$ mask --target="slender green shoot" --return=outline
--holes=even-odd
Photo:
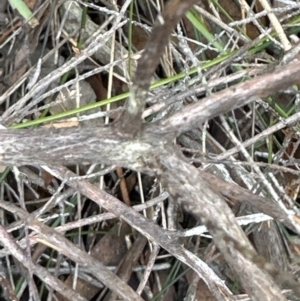
[[[35,17],[34,16],[32,12],[28,7],[23,0],[9,0],[9,2],[13,9],[16,9],[20,14],[28,23],[32,28],[36,27],[39,23],[38,19]]]
[[[206,26],[201,19],[199,15],[196,11],[192,10],[188,12],[187,11],[186,16],[198,31],[206,38],[208,42],[210,42],[215,46],[213,47],[217,48],[220,53],[223,53],[224,51],[224,47],[219,42],[215,40],[215,36],[212,34],[210,32]]]

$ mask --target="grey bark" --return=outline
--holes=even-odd
[[[194,167],[185,162],[173,145],[173,138],[181,132],[189,129],[196,124],[254,100],[258,96],[263,96],[291,85],[300,74],[300,63],[297,62],[280,69],[276,69],[272,74],[262,76],[213,95],[196,104],[191,105],[159,124],[146,125],[142,124],[141,114],[144,108],[146,92],[150,84],[152,74],[159,62],[158,57],[165,47],[156,44],[166,39],[171,33],[176,23],[189,8],[198,1],[192,0],[181,1],[171,0],[167,6],[165,11],[158,21],[138,67],[138,75],[132,90],[132,96],[127,104],[128,109],[113,127],[84,129],[38,129],[14,131],[10,130],[0,131],[0,162],[9,165],[19,165],[34,164],[43,165],[105,163],[118,165],[156,175],[161,181],[172,197],[198,218],[202,220],[211,233],[216,244],[230,265],[238,275],[245,290],[253,300],[286,300],[275,282],[282,283],[279,272],[263,258],[258,256],[245,235],[235,220],[234,216],[222,197],[207,185],[200,172]],[[201,266],[201,261],[188,256],[185,250],[176,244],[166,243],[155,225],[151,229],[147,229],[148,224],[132,212],[113,206],[106,202],[104,207],[119,216],[148,237],[155,240],[178,258],[193,268],[205,279],[205,271]],[[99,203],[99,192],[90,184],[83,181],[71,181],[67,183]],[[208,282],[210,288],[220,300],[223,300],[219,289],[223,286]],[[61,167],[57,167],[57,177],[64,173]],[[284,282],[294,288],[293,279]],[[42,234],[42,230],[32,224],[33,228]],[[145,76],[139,73],[145,66]],[[132,224],[133,215],[136,219],[136,224]],[[30,99],[30,92],[24,100]],[[199,266],[192,266],[196,260]],[[155,49],[159,52],[154,54]]]

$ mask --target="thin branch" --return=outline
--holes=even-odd
[[[203,178],[209,187],[214,190],[226,197],[234,200],[238,202],[246,202],[260,211],[272,217],[285,224],[289,228],[296,232],[296,233],[300,233],[300,225],[297,217],[295,216],[293,211],[286,211],[281,208],[276,202],[271,199],[267,199],[260,196],[254,194],[248,190],[234,183],[230,183],[223,180],[209,173],[205,172],[201,172]]]
[[[190,212],[204,223],[211,234],[217,246],[223,254],[230,267],[235,270],[246,292],[255,300],[285,300],[278,287],[269,275],[262,270],[265,264],[272,265],[265,261],[263,257],[258,256],[256,252],[237,222],[232,212],[220,195],[214,192],[205,184],[206,182],[196,168],[186,163],[180,158],[169,150],[167,155],[161,156],[161,181],[174,199],[181,204]]]
[[[76,179],[76,175],[64,167],[57,167],[53,168],[43,167],[54,176],[62,180],[65,180],[68,185],[77,189],[86,196],[102,207],[118,216],[131,226],[149,239],[154,241],[160,245],[171,254],[190,267],[197,272],[199,276],[203,279],[210,289],[219,300],[226,300],[226,296],[230,296],[231,292],[227,288],[223,282],[217,276],[207,264],[203,262],[200,258],[184,248],[170,233],[166,234],[159,226],[149,221],[144,217],[115,198],[97,187],[84,180],[80,180]],[[75,180],[71,179],[75,176]]]
[[[136,294],[134,290],[130,287],[107,268],[103,264],[92,257],[72,243],[61,234],[56,231],[52,228],[39,222],[39,221],[32,217],[23,209],[15,207],[15,213],[22,218],[26,219],[28,227],[40,235],[34,237],[34,239],[49,246],[68,257],[77,263],[88,269],[91,274],[113,291],[124,298],[124,300],[131,301],[133,300],[140,301],[144,300],[140,296]],[[16,255],[13,252],[12,255]]]
[[[41,280],[54,289],[69,300],[84,301],[88,301],[73,290],[66,285],[56,277],[51,274],[44,268],[31,262],[29,262],[27,257],[24,252],[17,244],[12,236],[6,232],[6,231],[0,224],[0,240],[10,251],[13,256],[27,268],[29,268],[29,265],[35,275],[39,277]]]
[[[169,38],[176,25],[184,15],[192,6],[198,2],[198,0],[170,0],[166,5],[161,15],[159,14],[152,32],[140,59],[139,58],[136,74],[134,79],[130,97],[127,104],[127,109],[122,115],[116,124],[116,128],[123,133],[126,133],[134,136],[136,134],[140,131],[142,123],[142,114],[145,107],[147,95],[153,74],[158,65],[163,52],[169,41]]]
[[[247,104],[255,100],[259,97],[266,97],[280,90],[291,86],[297,82],[298,78],[300,78],[300,61],[297,61],[284,67],[280,66],[275,69],[274,72],[254,78],[243,83],[236,85],[214,94],[194,104],[187,106],[179,112],[166,119],[161,122],[161,131],[168,132],[175,131],[179,134],[190,129],[197,124],[201,124],[208,120],[228,111]]]

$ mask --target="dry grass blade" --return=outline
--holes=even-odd
[[[8,234],[6,230],[0,225],[0,233],[1,231],[0,239],[3,244],[8,247],[10,251],[18,261],[22,263],[26,268],[30,267],[35,274],[46,282],[49,286],[53,288],[70,300],[83,301],[88,301],[79,295],[54,276],[48,272],[45,268],[35,264],[29,262],[27,257],[22,249],[17,244],[12,236]]]
[[[129,301],[134,300],[142,300],[126,283],[120,280],[114,273],[109,270],[100,262],[96,260],[89,255],[85,252],[81,250],[73,244],[61,234],[49,227],[39,222],[35,219],[29,216],[26,212],[19,208],[15,208],[15,212],[22,218],[26,218],[28,223],[28,227],[33,230],[39,235],[34,238],[37,241],[47,245],[63,254],[83,266],[87,268],[94,277],[95,277],[113,291],[114,291],[125,299]]]
[[[219,300],[226,300],[223,295],[232,295],[224,284],[209,267],[196,256],[185,249],[182,245],[178,244],[176,240],[172,240],[170,233],[166,234],[160,227],[148,221],[142,216],[113,197],[105,193],[93,185],[83,180],[71,179],[76,175],[63,167],[52,168],[51,169],[47,168],[53,175],[61,179],[70,179],[67,184],[80,190],[81,193],[87,196],[99,205],[114,213],[146,237],[156,242],[173,255],[196,271],[201,278],[205,281],[212,292],[217,296]]]
[[[299,232],[299,226],[298,221],[292,211],[288,212],[285,211],[275,202],[256,195],[245,189],[235,184],[232,184],[222,180],[211,174],[207,173],[203,173],[203,177],[206,181],[207,185],[214,189],[224,196],[228,198],[237,202],[246,202],[251,205],[252,205],[257,209],[262,212],[273,217],[274,218],[279,221],[284,221],[284,224],[295,232]]]

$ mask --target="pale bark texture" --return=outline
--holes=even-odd
[[[293,279],[279,271],[258,254],[237,222],[233,213],[226,203],[224,197],[229,197],[245,201],[272,216],[300,235],[298,218],[276,206],[272,207],[266,198],[256,196],[247,190],[232,184],[226,186],[226,183],[200,171],[186,160],[174,144],[175,138],[182,133],[189,130],[218,115],[254,101],[258,97],[267,96],[277,90],[289,87],[300,77],[300,62],[274,69],[271,73],[257,77],[207,97],[196,103],[187,106],[182,110],[160,122],[148,124],[141,119],[151,79],[173,29],[188,9],[199,1],[193,0],[188,1],[170,0],[162,14],[158,18],[152,34],[139,62],[130,98],[126,106],[126,110],[113,125],[101,128],[89,128],[10,130],[0,130],[0,163],[8,166],[41,165],[53,175],[117,216],[126,222],[149,239],[154,241],[184,263],[196,271],[203,279],[218,300],[228,300],[233,296],[221,280],[198,258],[179,244],[176,237],[164,231],[133,210],[86,181],[78,179],[62,165],[103,163],[120,166],[156,176],[175,201],[206,225],[216,245],[239,278],[244,289],[251,299],[258,301],[264,300],[281,301],[287,300],[281,292],[281,288],[293,288],[295,294],[300,296],[299,289]],[[24,214],[23,218],[28,218],[28,226],[37,233],[39,239],[47,239],[58,250],[73,260],[88,267],[93,275],[125,300],[143,300],[131,288],[86,253],[68,242],[62,235]],[[11,243],[6,247],[21,261],[23,252],[15,245]],[[85,300],[70,290],[64,293],[68,296],[73,296],[74,300]],[[37,266],[33,266],[33,273],[46,273]],[[9,236],[3,236],[0,240],[7,244],[10,240]]]

